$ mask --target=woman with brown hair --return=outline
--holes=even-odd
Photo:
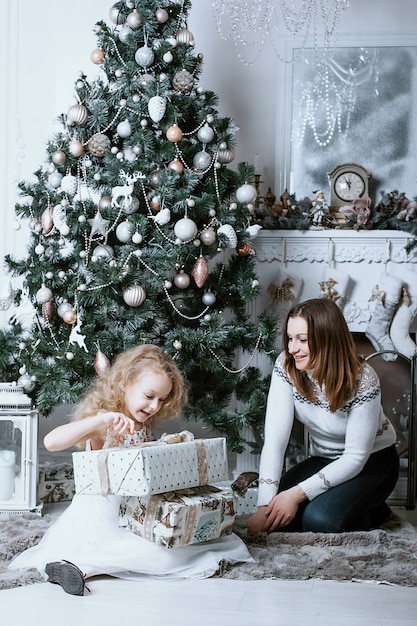
[[[259,477],[258,511],[248,519],[248,533],[255,534],[280,530],[324,532],[339,532],[370,529],[379,526],[390,513],[386,500],[398,480],[399,462],[395,443],[397,434],[382,409],[380,384],[374,369],[357,355],[353,338],[341,311],[333,301],[323,298],[309,300],[295,306],[289,311],[283,329],[283,351],[276,360],[272,375],[267,405],[264,441],[260,464]],[[282,475],[285,453],[295,418],[303,424],[309,436],[309,456]]]

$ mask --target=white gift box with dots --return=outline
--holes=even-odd
[[[97,451],[73,452],[75,490],[79,494],[90,494],[133,496],[150,495],[210,484],[228,479],[229,475],[226,442],[225,438],[219,437],[169,444],[158,442],[151,442],[128,448],[111,448]]]

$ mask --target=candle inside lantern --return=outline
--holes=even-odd
[[[16,453],[10,450],[0,450],[0,500],[10,500],[13,495],[15,487],[15,475]]]

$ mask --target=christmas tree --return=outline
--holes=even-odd
[[[216,94],[198,87],[203,60],[195,51],[193,34],[186,28],[191,1],[134,0],[114,3],[107,20],[96,23],[97,48],[90,55],[100,74],[90,81],[82,71],[74,83],[74,102],[58,119],[60,130],[47,143],[45,163],[35,172],[34,182],[19,182],[20,200],[15,209],[17,220],[29,220],[30,236],[26,257],[20,260],[8,254],[5,259],[10,274],[21,277],[22,285],[15,293],[16,312],[0,335],[0,369],[4,380],[17,380],[31,396],[39,411],[47,416],[57,404],[76,404],[94,376],[102,374],[117,354],[139,343],[156,343],[173,356],[188,382],[190,400],[183,416],[190,420],[202,420],[210,429],[227,436],[230,449],[242,450],[242,433],[250,426],[256,438],[262,431],[268,380],[250,363],[258,350],[274,357],[276,319],[266,313],[251,321],[247,304],[258,296],[259,284],[256,278],[251,240],[258,230],[250,221],[255,195],[252,166],[242,163],[232,170],[236,129],[232,119],[218,117]]]

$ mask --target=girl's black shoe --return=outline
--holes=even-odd
[[[85,584],[85,577],[81,570],[77,566],[70,562],[65,560],[47,563],[45,570],[48,577],[48,582],[55,583],[61,585],[65,592],[72,595],[82,596],[85,588],[89,591]]]

